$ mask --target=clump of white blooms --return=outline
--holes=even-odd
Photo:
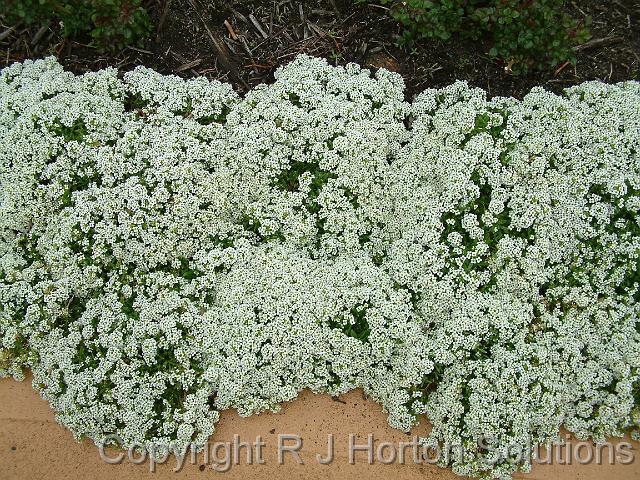
[[[355,65],[334,68],[322,60],[302,56],[278,71],[274,85],[260,86],[241,98],[228,85],[203,79],[185,80],[139,68],[120,79],[114,68],[74,77],[51,58],[5,67],[0,76],[0,374],[20,377],[24,367],[33,370],[34,384],[76,436],[101,440],[115,433],[127,444],[165,442],[204,444],[222,408],[236,408],[243,416],[274,408],[306,389],[336,395],[358,387],[383,405],[394,428],[409,429],[423,413],[434,425],[427,444],[464,445],[466,457],[448,459],[458,474],[506,476],[530,463],[486,462],[476,441],[481,437],[497,447],[556,439],[561,425],[581,437],[603,438],[636,429],[640,421],[640,83],[586,83],[558,96],[536,88],[522,101],[503,98],[487,100],[485,92],[460,82],[443,89],[424,91],[412,104],[405,102],[402,78],[383,69],[373,75]]]

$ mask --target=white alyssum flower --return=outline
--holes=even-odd
[[[244,415],[276,408],[306,388],[336,395],[358,387],[384,406],[392,426],[408,430],[422,413],[434,424],[426,444],[465,445],[467,456],[448,460],[458,474],[506,477],[530,464],[488,463],[476,440],[489,437],[496,450],[554,439],[561,428],[598,439],[639,428],[640,412],[640,83],[585,83],[557,96],[536,87],[523,101],[501,97],[488,101],[485,93],[462,82],[425,92],[407,104],[400,76],[380,69],[374,76],[357,66],[332,67],[322,60],[301,56],[278,72],[274,85],[256,87],[242,99],[227,85],[202,79],[184,80],[139,68],[120,79],[113,69],[73,77],[51,58],[11,65],[0,72],[0,375],[22,376],[23,367],[33,370],[34,384],[74,434],[99,441],[115,433],[128,444],[203,444],[212,432],[220,409],[235,408]]]

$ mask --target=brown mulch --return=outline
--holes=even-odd
[[[640,78],[640,2],[633,0],[586,0],[570,3],[568,8],[576,18],[592,17],[592,40],[577,47],[577,65],[565,64],[553,70],[534,72],[520,77],[506,72],[504,66],[488,58],[489,45],[486,41],[468,42],[454,38],[446,43],[435,40],[425,40],[410,48],[398,47],[397,37],[403,28],[387,15],[385,7],[364,3],[357,4],[352,0],[320,0],[300,1],[256,0],[252,1],[156,0],[147,4],[156,28],[144,49],[131,47],[109,54],[100,53],[81,40],[60,39],[56,25],[30,29],[19,25],[0,25],[0,66],[30,58],[55,54],[65,67],[77,73],[112,65],[126,71],[142,64],[160,72],[189,77],[199,75],[230,82],[241,92],[261,83],[272,81],[275,69],[302,53],[326,58],[333,64],[358,63],[374,69],[382,67],[399,72],[406,81],[408,98],[428,87],[440,87],[460,79],[485,89],[493,96],[498,95],[521,97],[535,85],[542,85],[549,90],[558,91],[567,86],[594,79],[611,82]]]

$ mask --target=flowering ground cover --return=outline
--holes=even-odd
[[[485,92],[462,83],[426,91],[407,104],[401,76],[381,69],[374,76],[357,66],[331,67],[323,60],[302,56],[278,71],[275,84],[258,86],[241,98],[229,85],[202,79],[183,80],[140,67],[120,78],[114,68],[74,77],[52,58],[11,65],[0,72],[0,374],[21,377],[25,368],[33,370],[35,388],[53,405],[59,420],[77,435],[99,442],[115,433],[128,445],[174,442],[178,447],[208,440],[221,409],[236,408],[243,416],[274,408],[306,389],[338,395],[358,386],[385,408],[392,426],[408,430],[424,413],[434,426],[426,444],[463,444],[466,457],[449,459],[455,473],[506,476],[529,465],[487,461],[478,438],[498,449],[556,438],[561,426],[581,437],[603,438],[639,429],[640,417],[640,83],[585,83],[557,96],[537,87],[521,101],[510,98],[487,99]]]

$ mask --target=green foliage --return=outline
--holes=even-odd
[[[64,137],[66,142],[73,140],[80,142],[83,138],[86,133],[86,127],[81,119],[76,119],[70,127],[64,125],[58,120],[54,121],[51,125],[48,126],[48,130],[56,135]]]
[[[107,50],[119,49],[127,45],[140,44],[149,33],[151,26],[148,14],[142,4],[142,0],[5,0],[6,4],[7,20],[11,22],[22,21],[29,25],[42,25],[54,22],[60,24],[62,37],[76,37],[89,34],[95,47]]]
[[[454,33],[468,39],[477,39],[484,35],[488,35],[492,39],[493,45],[489,53],[491,57],[504,61],[508,69],[514,73],[523,73],[530,69],[553,67],[567,60],[575,61],[572,45],[585,40],[588,36],[587,28],[564,12],[565,0],[409,0],[405,1],[387,0],[379,0],[383,4],[390,4],[393,16],[406,27],[402,40],[408,43],[420,38],[436,38],[447,41]]]
[[[320,206],[316,201],[324,185],[331,179],[338,177],[334,173],[321,169],[316,163],[312,162],[294,161],[288,168],[284,170],[277,176],[275,186],[281,190],[286,191],[298,191],[299,187],[299,177],[305,173],[310,173],[312,177],[309,194],[305,202],[305,206],[310,213],[316,213],[320,210]]]
[[[329,322],[330,328],[339,329],[346,335],[366,343],[371,331],[369,324],[366,317],[367,313],[367,305],[358,305],[350,309],[348,316],[341,316]]]
[[[18,372],[23,370],[22,366],[27,364],[31,355],[33,354],[25,338],[18,334],[15,339],[14,344],[11,348],[0,348],[0,370],[14,371]]]
[[[411,398],[406,405],[409,410],[412,414],[417,415],[424,412],[422,406],[427,402],[430,395],[437,387],[441,382],[444,377],[446,368],[444,365],[436,363],[431,371],[423,377],[422,382],[407,389],[407,392],[410,394]]]

